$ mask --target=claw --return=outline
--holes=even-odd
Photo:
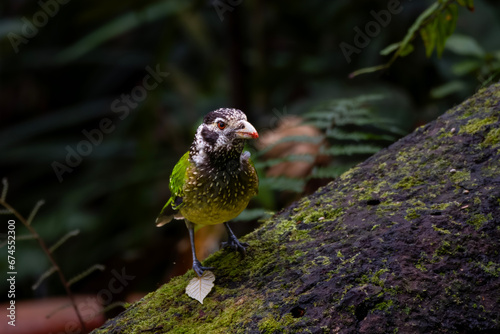
[[[240,242],[236,239],[230,239],[226,242],[221,242],[222,248],[229,248],[235,251],[237,251],[244,256],[246,255],[246,249],[249,245],[249,244],[244,242]]]
[[[224,223],[228,233],[228,241],[226,242],[222,242],[221,244],[222,248],[226,248],[228,247],[233,250],[238,252],[244,257],[246,254],[246,249],[249,245],[250,244],[244,242],[240,242],[236,237],[230,228],[227,223]]]
[[[197,259],[193,261],[193,263],[192,267],[196,274],[200,277],[203,275],[204,270],[212,270],[215,268],[213,267],[206,267],[202,266],[200,262]]]

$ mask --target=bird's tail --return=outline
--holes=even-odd
[[[174,199],[172,196],[167,202],[158,216],[155,222],[157,227],[160,227],[168,223],[174,219],[183,219],[182,215],[180,214],[178,210],[179,206],[182,202],[181,198],[180,204],[176,203],[180,201],[174,201]],[[174,206],[175,204],[175,210],[173,206]]]

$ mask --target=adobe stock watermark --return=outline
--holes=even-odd
[[[88,297],[77,305],[78,310],[81,312],[82,319],[84,323],[88,323],[95,319],[102,311],[98,305],[102,305],[103,307],[110,306],[115,298],[114,296],[122,292],[136,276],[128,275],[123,267],[120,272],[114,269],[111,272],[113,276],[108,283],[107,287],[100,290],[96,295],[96,297]],[[54,334],[79,334],[83,332],[79,322],[75,320],[67,322],[63,332],[59,332]]]
[[[22,44],[26,44],[38,34],[40,29],[46,26],[50,19],[57,15],[61,6],[70,2],[70,0],[46,0],[48,1],[39,0],[38,4],[40,8],[32,17],[31,22],[25,15],[21,19],[22,23],[21,30],[21,35],[12,32],[8,32],[7,36],[15,53],[19,53],[19,46]]]
[[[99,146],[103,141],[104,135],[111,134],[116,128],[115,122],[111,118],[105,117],[99,121],[98,127],[88,130],[84,128],[81,132],[84,138],[73,147],[70,145],[66,145],[65,149],[67,153],[64,162],[56,161],[51,162],[51,166],[59,182],[63,182],[65,173],[71,173],[82,163],[83,158],[91,154],[95,147]],[[121,94],[120,98],[113,100],[110,106],[110,110],[114,113],[118,115],[117,121],[123,121],[129,116],[130,112],[136,108],[140,103],[146,99],[149,92],[155,89],[168,77],[170,73],[162,71],[157,63],[155,70],[148,65],[145,69],[148,74],[143,77],[142,84],[135,86],[130,92],[130,94]]]
[[[392,15],[396,15],[402,12],[403,8],[399,0],[389,0],[387,4],[387,9],[384,9],[377,12],[373,10],[370,11],[370,15],[375,19],[366,23],[363,30],[356,25],[353,29],[356,33],[354,37],[353,45],[342,41],[339,46],[348,64],[352,61],[351,57],[354,53],[357,54],[361,53],[362,49],[366,48],[370,44],[371,40],[379,35],[383,28],[386,28],[390,23],[392,19]]]
[[[227,11],[232,12],[235,8],[236,7],[242,4],[243,0],[212,0],[212,5],[217,13],[218,16],[221,21],[224,21],[224,15]]]

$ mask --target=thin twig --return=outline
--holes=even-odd
[[[75,283],[79,281],[92,273],[97,270],[104,271],[106,266],[98,264],[95,264],[83,272],[72,278],[68,280],[67,284],[70,286]]]
[[[69,232],[53,245],[50,247],[49,251],[52,253],[59,247],[64,243],[71,237],[76,236],[80,233],[80,230],[77,229]]]
[[[4,191],[2,191],[2,198],[0,198],[0,204],[4,206],[8,210],[25,226],[38,242],[43,251],[46,255],[51,263],[54,269],[58,274],[60,280],[63,285],[77,316],[82,328],[83,332],[87,332],[86,327],[82,317],[77,307],[75,297],[70,289],[66,279],[62,271],[52,255],[52,254],[42,238],[41,238],[37,232],[20,213],[4,200],[6,193],[7,183],[6,179],[3,179],[2,182],[4,186]],[[33,219],[34,215],[38,209],[43,203],[43,201],[39,201],[31,213],[30,218]]]

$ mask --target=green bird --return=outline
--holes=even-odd
[[[189,232],[193,262],[192,267],[198,276],[202,276],[204,270],[213,268],[202,266],[195,253],[194,234],[195,224],[198,227],[223,223],[228,233],[228,242],[221,243],[223,247],[228,247],[245,255],[248,244],[239,242],[227,222],[238,216],[247,206],[251,198],[258,193],[258,176],[250,157],[250,153],[243,150],[246,139],[258,138],[258,134],[255,128],[247,121],[247,116],[239,109],[220,108],[207,114],[204,118],[203,122],[198,128],[193,142],[190,147],[189,151],[185,153],[175,166],[170,177],[169,187],[171,195],[155,222],[159,228],[173,219],[184,219]]]

